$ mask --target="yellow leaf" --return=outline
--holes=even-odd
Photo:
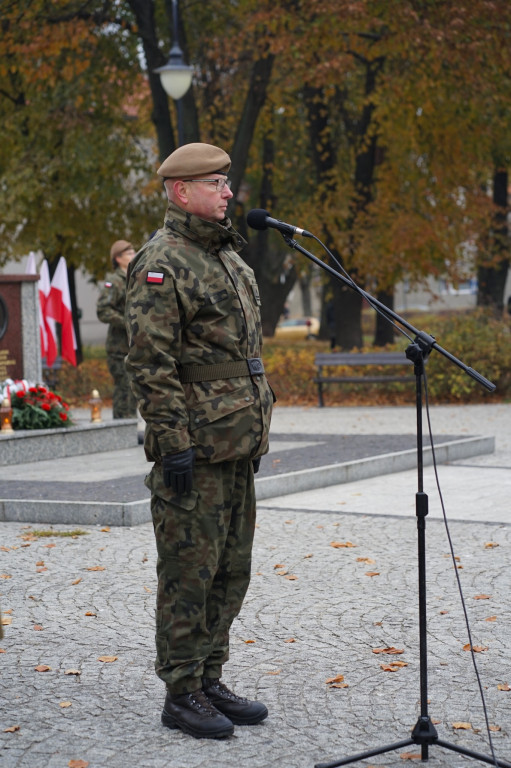
[[[472,725],[470,723],[466,722],[455,722],[451,724],[454,729],[470,730],[472,729]]]
[[[106,663],[110,663],[115,661],[118,660],[118,656],[102,656],[98,657],[98,661],[100,661]]]
[[[334,684],[335,683],[339,683],[344,681],[344,675],[340,674],[336,676],[328,679],[324,682],[328,685]]]
[[[72,706],[72,703],[69,701],[64,701],[59,703],[59,707],[63,708],[67,708]]]
[[[145,586],[144,585],[144,589],[147,593],[151,593],[152,591],[151,589]]]
[[[6,626],[8,626],[12,624],[12,618],[10,617],[3,616],[0,621],[1,625]]]
[[[81,578],[77,578],[77,579],[72,582],[71,581],[72,585],[76,585],[80,583],[82,579]]]
[[[296,575],[290,574],[285,574],[285,578],[288,580],[298,580],[298,578]]]
[[[355,560],[358,562],[362,562],[366,564],[374,564],[376,561],[374,559],[367,557],[359,557]]]
[[[13,577],[11,576],[13,575],[4,573],[5,574],[0,574],[0,578],[3,579],[9,579]]]
[[[80,675],[81,673],[81,671],[76,669],[69,669],[65,671],[66,676],[67,675]]]
[[[380,573],[378,572],[369,571],[371,572],[366,572],[365,575],[369,577],[374,577],[380,575]]]
[[[471,649],[475,652],[482,652],[486,650],[488,650],[488,646],[484,646],[476,645],[472,646],[469,644],[467,644],[463,646],[463,650],[466,651],[470,651]]]
[[[497,732],[501,731],[501,727],[497,725],[490,725],[489,728],[489,730],[493,732]]]
[[[376,654],[382,653],[391,654],[401,654],[405,651],[402,649],[398,649],[394,647],[389,647],[385,648],[376,648],[372,649],[372,652]]]
[[[490,541],[491,542],[486,542],[484,546],[486,548],[494,548],[499,546],[499,543],[494,542]]]
[[[279,675],[281,671],[282,670],[272,670],[274,671],[269,671],[265,674],[272,675]]]
[[[87,570],[90,571],[104,571],[105,569],[105,567],[101,566],[95,566],[91,567],[88,567]]]
[[[68,763],[68,768],[88,768],[89,764],[89,762],[82,760],[70,760]]]
[[[485,619],[485,621],[489,622],[493,622],[497,620],[497,616],[490,616]]]
[[[278,569],[285,568],[285,565],[283,564],[276,564],[272,567],[274,567],[274,569]]]
[[[289,638],[284,641],[286,643],[293,643],[297,641],[293,638]]]
[[[497,689],[501,691],[510,691],[511,689],[511,688],[508,683],[503,683],[505,684],[499,684],[497,685]]]
[[[345,542],[342,542],[334,541],[329,544],[334,548],[352,548],[358,546],[349,541]]]
[[[13,725],[15,726],[11,726],[5,729],[4,730],[5,733],[14,732],[20,730],[20,725]]]
[[[276,574],[280,576],[284,576],[289,572],[285,569],[281,569],[281,570],[276,571]]]
[[[101,532],[110,532],[110,530],[111,530],[109,526],[104,526],[106,527],[100,528]]]

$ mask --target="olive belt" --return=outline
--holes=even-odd
[[[264,366],[261,358],[249,358],[241,361],[229,362],[215,364],[195,365],[183,365],[179,370],[179,378],[182,383],[190,383],[233,378],[241,376],[250,376],[264,374]]]

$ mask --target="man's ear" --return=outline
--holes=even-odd
[[[183,205],[187,205],[189,200],[186,183],[181,180],[177,180],[172,183],[172,191],[175,197],[175,200],[180,202]]]

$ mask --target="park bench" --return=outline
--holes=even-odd
[[[400,373],[386,374],[364,375],[326,375],[323,369],[335,367],[388,366],[400,367],[414,365],[406,356],[404,352],[382,352],[358,353],[327,353],[315,355],[315,363],[318,369],[318,374],[314,380],[318,387],[318,406],[323,408],[323,385],[331,383],[368,383],[398,381],[405,382],[416,380],[414,376],[406,376],[402,369]]]

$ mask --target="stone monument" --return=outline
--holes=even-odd
[[[38,275],[14,274],[10,275],[0,275],[0,381],[7,379],[24,379],[37,383],[42,381],[42,372],[39,321]]]

